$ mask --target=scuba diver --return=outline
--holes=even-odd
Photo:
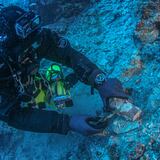
[[[107,78],[104,72],[100,69],[82,54],[72,48],[68,40],[58,35],[57,33],[46,28],[42,28],[40,24],[41,21],[39,16],[30,11],[26,11],[17,6],[9,6],[1,9],[0,14],[0,119],[8,124],[8,125],[18,129],[35,132],[44,133],[53,133],[66,134],[70,131],[74,131],[86,135],[90,135],[100,133],[107,125],[103,125],[98,127],[94,127],[94,123],[90,124],[89,122],[98,118],[87,115],[74,115],[70,116],[64,113],[60,113],[56,110],[47,109],[47,106],[54,106],[58,108],[62,108],[65,106],[71,106],[72,102],[69,90],[78,80],[86,84],[91,86],[92,90],[97,89],[106,107],[106,112],[110,112],[115,107],[109,107],[110,100],[112,99],[112,105],[115,99],[117,99],[124,101],[128,101],[128,96],[124,92],[120,81],[113,78]],[[44,58],[55,62],[47,70],[44,74],[39,72],[41,58]],[[61,66],[59,63],[68,67],[72,68],[75,72],[64,78]],[[136,110],[134,116],[140,113],[140,112]]]

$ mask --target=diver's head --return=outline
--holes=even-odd
[[[30,11],[28,12],[17,6],[8,6],[10,7],[5,7],[0,10],[0,50],[5,49],[3,48],[11,49],[16,46],[20,42],[25,40],[32,36],[34,33],[38,32],[38,30],[40,26],[40,17],[34,13]]]
[[[9,6],[11,7],[6,7],[1,9],[0,14],[0,43],[1,47],[9,47],[13,46],[16,41],[18,40],[18,36],[16,35],[15,24],[17,19],[25,13],[25,11],[18,7],[14,6]]]
[[[32,12],[28,12],[24,10],[19,7],[15,6],[8,6],[10,7],[6,7],[0,10],[0,42],[1,42],[8,46],[6,47],[10,47],[10,45],[12,45],[17,41],[22,39],[26,39],[29,35],[37,30],[40,26],[40,17],[34,13]]]

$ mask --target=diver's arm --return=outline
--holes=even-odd
[[[74,131],[85,135],[89,135],[98,133],[102,131],[102,128],[94,128],[88,124],[88,118],[94,118],[86,115],[76,115],[69,117],[68,115],[60,114],[54,111],[48,111],[36,109],[26,108],[17,108],[9,112],[9,114],[7,120],[2,119],[0,118],[2,120],[8,123],[8,125],[9,125],[15,128],[27,131],[43,133],[53,133],[66,134],[70,131]]]
[[[69,124],[70,118],[68,115],[58,114],[57,112],[53,111],[48,111],[36,109],[27,108],[23,108],[17,107],[17,108],[9,112],[7,123],[11,126],[18,129],[34,132],[45,133],[54,133],[67,134],[67,133],[70,129]]]
[[[77,51],[71,47],[69,41],[61,37],[59,37],[57,33],[52,31],[48,29],[44,29],[42,32],[42,44],[39,50],[40,55],[43,59],[44,58],[55,61],[62,64],[72,68],[74,71],[78,79],[79,80],[87,84],[92,85],[93,85],[95,77],[97,74],[102,73],[102,71],[86,57],[82,54]]]

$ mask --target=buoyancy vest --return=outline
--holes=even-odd
[[[70,93],[69,88],[65,82],[61,66],[58,64],[53,64],[43,73],[39,73],[38,71],[34,74],[30,74],[26,75],[25,72],[20,74],[21,78],[19,79],[24,91],[21,94],[18,100],[21,107],[27,107],[43,109],[54,109],[52,110],[62,109],[65,107],[69,107],[73,105],[73,104]],[[2,96],[2,92],[0,92],[1,94],[0,93],[1,98],[3,97],[3,109],[5,113],[11,106],[8,108],[8,103],[7,105],[8,100],[12,105],[13,99],[17,98],[16,92],[12,93],[13,96],[9,95],[7,97],[7,88],[3,91],[4,95]],[[11,98],[12,96],[12,99],[8,99],[9,97]],[[14,98],[14,95],[14,94],[16,95]],[[5,102],[4,104],[4,100],[6,100]],[[21,85],[18,83],[17,83],[17,84]]]
[[[37,73],[34,78],[34,87],[31,87],[32,92],[35,87],[37,90],[29,100],[28,97],[24,97],[24,98],[21,102],[21,106],[24,107],[29,107],[43,109],[52,109],[56,110],[58,109],[62,109],[66,107],[71,107],[73,104],[69,88],[65,82],[61,66],[58,64],[52,64],[46,71],[46,72],[41,73]]]

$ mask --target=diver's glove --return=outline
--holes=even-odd
[[[108,78],[110,79],[106,79],[101,85],[97,85],[96,87],[99,92],[100,95],[102,99],[114,98],[118,98],[127,99],[128,97],[123,90],[122,84],[121,83],[118,79],[114,78]]]
[[[71,130],[75,131],[76,132],[81,133],[81,134],[89,136],[89,135],[93,135],[99,133],[101,133],[106,126],[101,127],[103,128],[98,127],[100,128],[95,127],[94,129],[93,125],[90,125],[89,121],[95,118],[93,117],[92,117],[81,115],[75,115],[71,117],[70,122],[70,126]]]
[[[104,109],[109,109],[109,99],[111,98],[115,98],[128,99],[128,97],[123,90],[122,84],[121,83],[118,79],[114,78],[106,78],[105,72],[104,74],[103,72],[99,70],[94,70],[96,71],[93,71],[89,78],[90,81],[92,86],[97,89],[104,103],[105,107]]]

